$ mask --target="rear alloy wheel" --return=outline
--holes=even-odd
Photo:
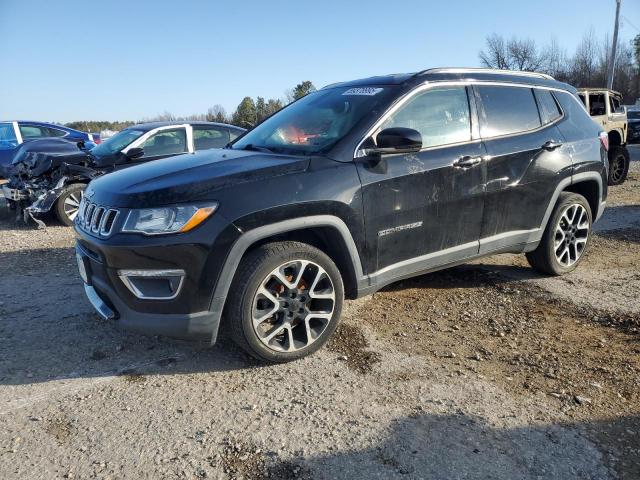
[[[587,249],[590,238],[592,223],[592,215],[590,207],[585,198],[577,193],[563,192],[560,196],[537,248],[533,251],[526,254],[527,259],[532,267],[541,272],[553,275],[560,275],[571,271],[577,267]]]
[[[622,184],[626,179],[628,172],[630,161],[629,153],[625,147],[617,146],[611,148],[608,155],[609,159],[609,170],[608,185],[613,186]]]
[[[340,316],[344,294],[342,280],[336,266],[326,254],[310,245],[294,242],[279,242],[262,246],[253,251],[242,261],[230,291],[225,319],[229,323],[233,339],[250,354],[262,360],[281,362],[298,359],[315,351],[323,345],[335,330]]]
[[[590,227],[588,213],[583,205],[576,203],[568,206],[561,215],[560,220],[556,227],[554,242],[554,250],[556,258],[559,264],[566,268],[571,266],[579,260],[583,253],[588,240]]]
[[[82,200],[86,186],[85,184],[73,184],[63,190],[63,191],[56,203],[56,215],[63,224],[68,226],[72,226],[79,210],[81,200]]]

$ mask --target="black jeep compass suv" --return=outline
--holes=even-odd
[[[381,76],[331,85],[306,96],[278,112],[222,150],[195,152],[115,172],[90,182],[76,220],[78,264],[88,298],[102,317],[117,319],[123,326],[140,331],[215,342],[221,324],[248,353],[268,361],[290,361],[319,349],[336,329],[344,299],[366,295],[392,282],[497,253],[525,253],[531,266],[555,276],[573,270],[585,255],[593,222],[603,213],[607,191],[607,137],[590,118],[571,87],[542,74],[474,69],[432,69],[413,74]]]

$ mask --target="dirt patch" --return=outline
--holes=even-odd
[[[623,412],[628,415],[617,424],[615,445],[635,459],[634,465],[640,465],[640,455],[637,438],[624,432],[640,432],[640,339],[640,315],[590,309],[557,299],[545,291],[526,282],[513,282],[483,268],[462,267],[406,281],[376,294],[367,307],[367,324],[385,340],[405,352],[423,355],[434,359],[454,377],[466,377],[473,373],[499,384],[514,395],[530,397],[542,394],[556,402],[563,417],[574,420],[614,417]],[[593,432],[600,436],[600,429]]]
[[[328,349],[339,354],[339,359],[346,362],[348,367],[363,374],[370,373],[374,364],[380,361],[380,355],[375,352],[367,350],[369,345],[362,331],[355,326],[342,322],[328,344]]]
[[[630,171],[629,171],[627,179],[622,185],[611,187],[609,187],[609,194],[608,203],[631,204],[637,204],[638,192],[640,189],[640,172],[638,171],[637,162],[632,162]]]
[[[57,440],[59,444],[63,444],[68,442],[73,433],[75,429],[73,424],[69,420],[65,418],[54,418],[47,423],[45,427],[45,431],[52,436]]]
[[[224,473],[226,473],[230,479],[259,479],[266,478],[267,468],[267,459],[263,451],[250,443],[239,441],[234,441],[230,439],[225,439],[220,454]]]

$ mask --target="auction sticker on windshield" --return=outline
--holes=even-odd
[[[371,96],[375,95],[383,90],[383,88],[369,87],[360,87],[356,88],[350,88],[341,95],[360,95]]]

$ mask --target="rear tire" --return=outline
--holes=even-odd
[[[87,185],[83,184],[72,184],[65,188],[55,204],[55,213],[60,222],[67,226],[72,226],[79,209],[79,205]]]
[[[626,180],[630,163],[630,158],[629,153],[626,147],[619,146],[615,146],[610,148],[608,153],[609,165],[608,185],[611,186],[620,185]]]
[[[321,250],[301,242],[285,241],[265,244],[248,253],[241,261],[231,286],[225,307],[224,322],[234,342],[253,357],[263,361],[280,363],[296,360],[314,352],[324,345],[335,330],[340,319],[344,296],[343,282],[339,271],[333,261]]]
[[[548,222],[538,247],[533,251],[526,254],[526,258],[532,267],[542,273],[553,275],[561,275],[574,270],[583,259],[591,237],[592,215],[590,207],[586,199],[581,195],[569,192],[562,192]]]

